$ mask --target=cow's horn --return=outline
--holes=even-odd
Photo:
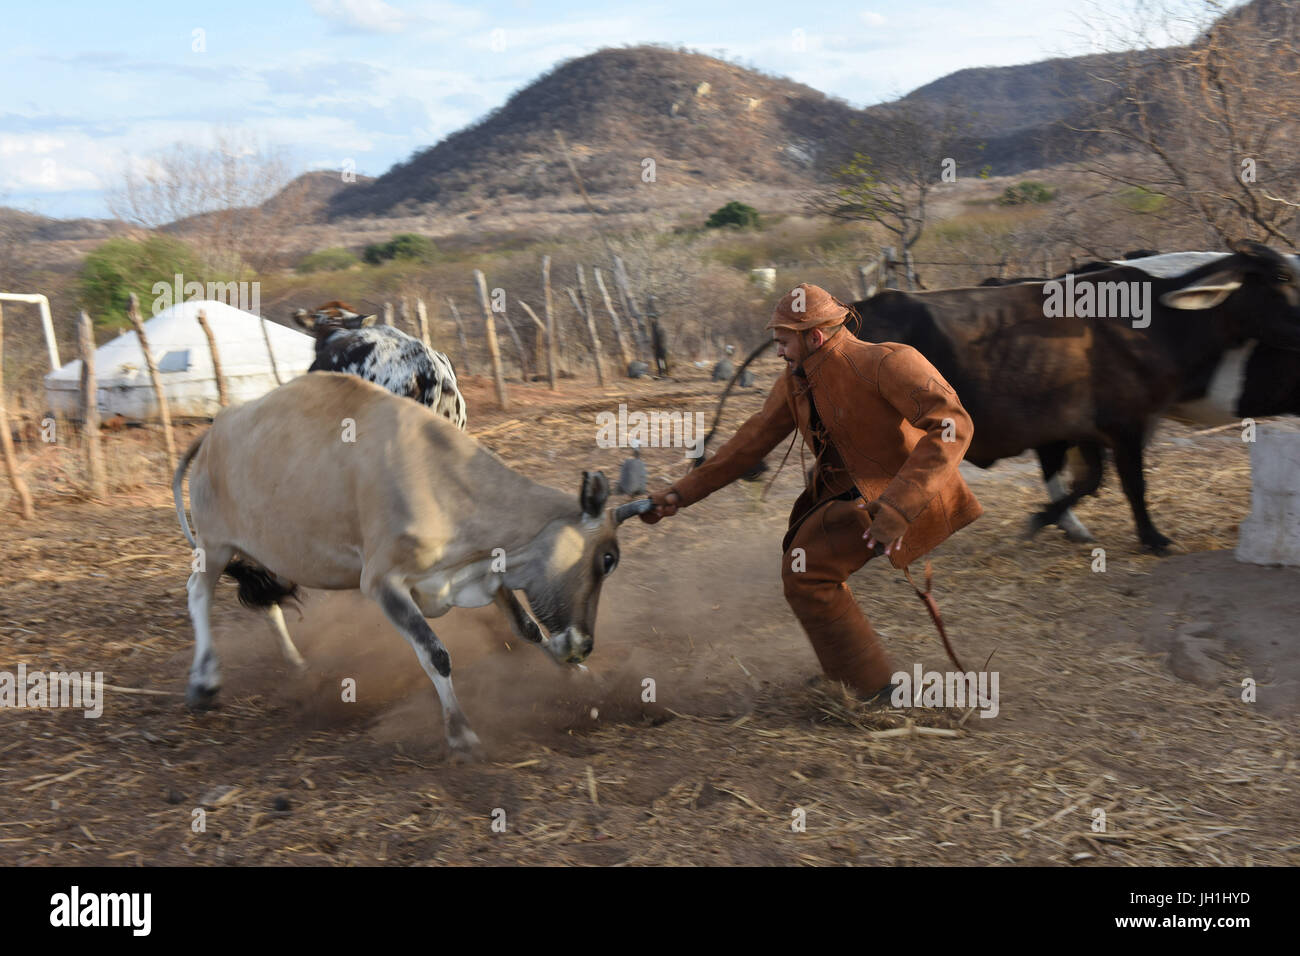
[[[645,498],[619,505],[615,510],[616,523],[621,523],[631,517],[641,515],[653,510],[655,506],[653,500],[649,498]]]

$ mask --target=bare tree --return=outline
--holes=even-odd
[[[305,197],[287,188],[293,176],[284,154],[236,131],[217,130],[209,144],[178,143],[124,170],[121,184],[109,193],[109,210],[120,219],[147,229],[165,229],[194,240],[207,267],[234,274],[246,267],[262,271],[284,247],[287,229],[294,221]]]
[[[1293,4],[1254,3],[1228,12],[1219,0],[1203,0],[1191,24],[1199,32],[1188,45],[1154,49],[1155,62],[1145,65],[1138,59],[1120,63],[1109,79],[1116,91],[1115,98],[1092,115],[1086,131],[1101,135],[1100,146],[1084,167],[1110,182],[1146,191],[1200,225],[1206,240],[1225,244],[1244,237],[1296,247],[1297,179],[1300,175],[1296,138],[1300,130],[1300,11]],[[1167,35],[1180,25],[1177,17],[1143,3],[1136,9],[1141,21],[1126,30],[1131,38]]]
[[[864,123],[861,139],[870,146],[856,152],[833,172],[833,182],[808,198],[809,209],[842,220],[876,223],[894,235],[902,252],[911,249],[923,235],[928,213],[928,201],[935,187],[944,180],[946,172],[954,176],[972,146],[963,134],[968,113],[956,105],[938,108],[917,101],[901,100],[875,109]]]

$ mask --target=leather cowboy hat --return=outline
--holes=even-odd
[[[851,307],[840,301],[819,286],[802,283],[784,296],[777,304],[766,329],[782,328],[802,332],[823,327],[841,325],[852,312]]]

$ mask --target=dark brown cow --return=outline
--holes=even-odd
[[[1054,522],[1084,495],[1094,492],[1101,479],[1100,445],[1110,446],[1144,546],[1160,552],[1171,542],[1155,528],[1147,511],[1142,456],[1144,441],[1159,415],[1186,394],[1189,382],[1207,381],[1227,352],[1251,339],[1281,350],[1300,349],[1300,273],[1283,257],[1265,246],[1247,242],[1235,253],[1176,277],[1159,277],[1125,265],[1073,277],[1067,290],[1078,294],[1077,302],[1116,302],[1115,289],[1129,289],[1148,314],[1050,317],[1049,302],[1060,299],[1061,285],[1044,282],[910,294],[888,290],[854,305],[863,320],[857,334],[865,340],[903,342],[919,349],[955,387],[975,422],[975,435],[966,457],[980,468],[1027,450],[1074,445],[1094,450],[1087,473],[1066,496],[1035,516],[1038,525]]]

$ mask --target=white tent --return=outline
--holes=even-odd
[[[196,318],[201,309],[212,329],[232,405],[251,400],[277,387],[266,345],[268,336],[281,379],[287,381],[305,372],[314,359],[314,340],[310,336],[268,320],[264,336],[261,317],[214,300],[184,302],[167,309],[144,323],[150,348],[159,369],[170,411],[173,417],[213,417],[220,407],[208,340]],[[120,414],[131,420],[153,421],[159,418],[155,394],[136,332],[129,331],[97,348],[95,356],[98,407],[102,415]],[[79,358],[46,375],[44,381],[50,410],[72,417],[79,414],[81,363]]]

